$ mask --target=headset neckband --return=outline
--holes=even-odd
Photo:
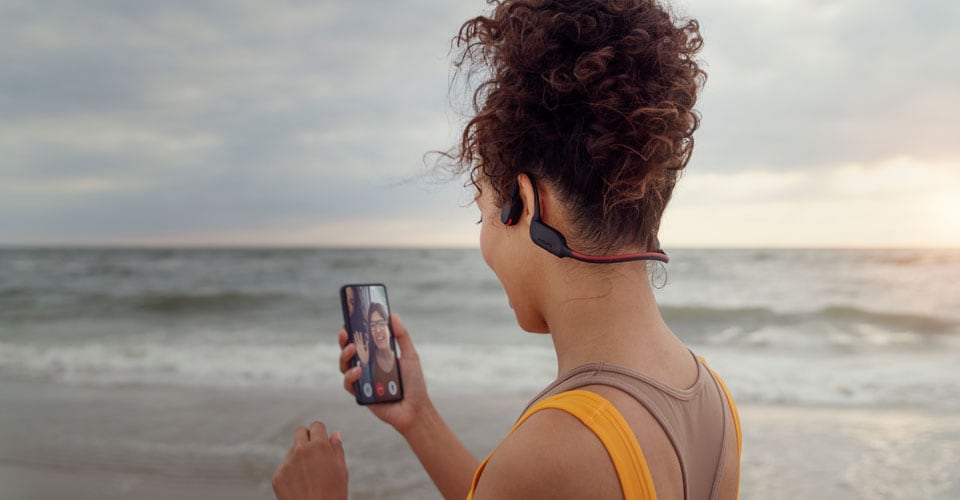
[[[657,240],[657,251],[604,256],[594,256],[575,251],[569,247],[564,236],[560,232],[543,221],[540,212],[540,203],[537,183],[534,177],[527,173],[533,189],[534,199],[533,215],[530,225],[529,235],[535,244],[561,259],[566,257],[583,262],[601,264],[606,264],[645,260],[652,260],[665,263],[669,262],[669,257],[660,247]],[[514,197],[519,201],[519,195]],[[510,222],[515,222],[511,218]]]

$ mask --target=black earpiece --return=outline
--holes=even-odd
[[[533,216],[530,225],[530,237],[536,245],[561,258],[567,257],[583,262],[599,264],[606,264],[645,260],[653,260],[665,263],[669,261],[669,257],[660,247],[657,240],[657,251],[607,256],[597,256],[585,254],[572,250],[561,233],[543,221],[540,214],[540,205],[538,189],[535,179],[528,173],[534,196]],[[519,184],[515,182],[510,191],[510,199],[505,203],[501,213],[501,220],[505,225],[510,226],[517,224],[523,208],[523,202],[520,196]]]
[[[523,207],[523,203],[520,194],[519,185],[518,183],[514,183],[510,190],[509,199],[504,204],[501,214],[501,222],[508,226],[515,225],[519,220]]]

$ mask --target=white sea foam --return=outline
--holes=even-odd
[[[319,387],[334,389],[340,386],[337,349],[325,344],[283,345],[178,345],[160,342],[148,344],[102,344],[41,346],[0,343],[0,373],[47,378],[69,383],[112,384],[166,384],[235,387],[253,386],[310,388]],[[960,361],[948,352],[940,355],[887,354],[866,356],[793,354],[782,352],[755,352],[706,346],[698,350],[723,377],[739,403],[870,406],[881,405],[953,409],[960,408],[960,384],[955,377],[960,371]],[[557,376],[553,349],[540,346],[512,346],[425,344],[418,348],[430,390],[448,392],[469,392],[536,391]]]
[[[934,355],[891,354],[854,356],[840,354],[824,355],[777,353],[750,353],[729,349],[706,349],[701,352],[707,357],[712,367],[719,372],[738,401],[784,404],[864,406],[874,405],[911,406],[927,408],[960,409],[960,383],[955,375],[960,372],[960,361],[953,352],[945,352]]]
[[[22,374],[53,378],[61,381],[112,384],[140,384],[161,383],[236,386],[253,385],[277,385],[310,386],[318,384],[337,384],[328,380],[336,376],[337,352],[327,346],[311,345],[283,345],[271,346],[249,345],[180,345],[160,343],[131,344],[127,343],[42,346],[0,343],[0,370]]]

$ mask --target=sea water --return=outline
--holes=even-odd
[[[337,291],[345,283],[385,283],[393,311],[400,314],[418,348],[431,390],[451,392],[535,391],[557,376],[552,344],[546,336],[521,332],[502,289],[476,249],[0,249],[0,376],[93,385],[339,388],[337,332],[343,321]],[[669,327],[722,374],[739,403],[905,407],[952,410],[960,409],[960,250],[733,250],[685,249],[671,252],[671,264],[651,267],[660,306]]]

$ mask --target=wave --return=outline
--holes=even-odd
[[[139,315],[157,316],[162,315],[172,317],[201,313],[206,313],[226,318],[239,313],[274,307],[282,307],[302,316],[316,313],[308,297],[292,293],[279,292],[233,291],[189,292],[178,291],[142,292],[123,295],[101,291],[53,291],[16,288],[0,291],[0,331],[5,319],[19,321],[23,320],[40,321],[73,320],[80,318],[112,318],[125,316],[133,318]]]
[[[326,264],[326,268],[334,270],[353,270],[378,269],[383,265],[383,261],[374,255],[366,255],[362,252],[354,256],[346,256],[329,258]]]
[[[935,266],[951,266],[960,264],[960,250],[954,249],[928,249],[926,250],[894,250],[861,252],[862,258],[868,262],[898,267]]]
[[[44,347],[0,342],[0,375],[53,380],[68,383],[113,386],[185,385],[233,388],[258,387],[324,389],[337,390],[342,382],[338,366],[338,350],[328,344],[272,345],[175,344],[156,342],[137,344],[95,344]],[[854,357],[837,354],[814,356],[786,352],[774,353],[705,346],[697,349],[722,376],[739,403],[870,406],[879,405],[960,409],[960,384],[955,382],[956,360],[947,352],[933,352],[920,355],[897,353]],[[427,343],[417,347],[428,383],[437,392],[535,393],[556,377],[556,361],[552,348],[544,346],[488,345],[456,345]]]
[[[749,332],[772,327],[776,328],[789,327],[795,331],[813,334],[826,331],[830,328],[851,332],[861,331],[865,327],[924,336],[937,336],[960,333],[960,322],[949,318],[913,313],[881,312],[852,306],[834,305],[807,312],[782,312],[763,307],[722,308],[706,306],[674,306],[666,305],[661,308],[665,320],[681,334],[686,332],[697,337],[732,328],[745,332]]]
[[[131,298],[133,307],[142,311],[160,313],[177,313],[197,311],[235,311],[279,303],[297,298],[288,294],[271,292],[256,293],[231,291],[229,292],[195,293],[153,293]]]
[[[943,334],[957,331],[958,322],[949,319],[919,314],[878,312],[849,306],[829,306],[814,313],[811,317],[821,317],[836,321],[871,323],[918,333],[935,334]]]
[[[922,355],[895,353],[854,357],[842,355],[811,356],[786,353],[752,353],[737,349],[717,348],[705,348],[700,351],[721,375],[739,404],[747,403],[856,406],[878,406],[935,408],[955,411],[960,409],[960,386],[956,381],[956,359],[950,352],[935,352]]]
[[[666,319],[674,321],[700,322],[723,321],[753,319],[769,320],[786,315],[779,314],[768,308],[760,307],[741,307],[725,308],[706,306],[677,306],[665,305],[660,308],[661,312]]]

